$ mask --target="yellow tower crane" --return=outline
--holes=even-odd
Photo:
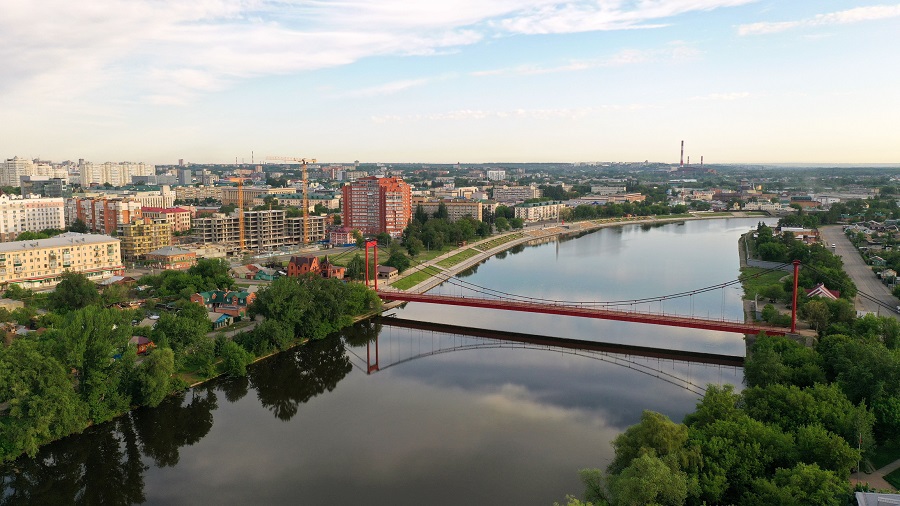
[[[308,179],[307,163],[316,163],[316,159],[310,159],[299,157],[266,156],[266,160],[271,160],[293,162],[298,162],[302,164],[302,193],[303,197],[302,201],[303,211],[303,244],[306,245],[310,243],[309,218]]]

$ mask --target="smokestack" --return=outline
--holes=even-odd
[[[690,166],[690,156],[688,156],[687,159],[687,165]]]
[[[680,165],[683,169],[684,165],[684,142],[682,139],[681,144],[681,154]]]
[[[702,168],[703,164],[703,155],[701,155],[701,161],[700,165]]]

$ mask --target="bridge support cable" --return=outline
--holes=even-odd
[[[875,296],[862,291],[857,288],[857,295],[887,310],[892,313],[896,311],[896,307],[885,303]],[[819,270],[809,265],[805,265],[805,268],[811,270],[827,280],[833,282],[835,287],[841,285],[840,281],[835,279],[830,275]]]
[[[565,305],[602,306],[606,307],[658,302],[668,299],[687,297],[738,284],[744,280],[756,278],[772,272],[778,271],[790,264],[785,263],[773,268],[766,269],[754,274],[741,277],[735,280],[698,289],[661,296],[626,300],[604,301],[574,301],[542,298],[510,293],[478,285],[455,277],[431,266],[425,265],[421,270],[431,269],[435,276],[440,281],[460,288],[464,288],[473,292],[502,299],[506,299],[550,304]]]

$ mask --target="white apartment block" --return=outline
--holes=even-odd
[[[83,162],[79,166],[81,181],[81,185],[85,187],[92,185],[101,185],[108,183],[114,186],[122,186],[132,183],[132,176],[147,176],[155,174],[155,166],[143,163],[121,162],[122,163],[107,162],[99,164],[95,164],[91,162]]]
[[[20,234],[27,231],[36,232],[47,229],[62,229],[66,226],[65,221],[64,198],[43,198],[38,195],[31,195],[24,197],[13,195],[0,195],[0,241],[12,241]]]
[[[513,202],[522,202],[529,199],[540,198],[542,194],[541,190],[534,185],[528,186],[494,186],[493,200],[506,203]]]
[[[34,168],[33,160],[20,158],[18,156],[6,160],[0,167],[0,185],[5,186],[12,186],[19,187],[20,183],[20,176],[28,175],[32,175]]]
[[[106,235],[79,234],[70,232],[48,239],[0,243],[0,286],[6,286],[12,283],[18,284],[24,288],[39,288],[55,286],[59,281],[62,274],[67,271],[82,273],[94,282],[124,273],[119,240]]]
[[[548,220],[554,220],[559,218],[560,209],[564,207],[564,203],[557,201],[551,201],[547,202],[541,202],[525,204],[519,204],[513,208],[515,217],[523,219],[526,222],[532,222]]]
[[[486,175],[487,179],[493,181],[502,181],[506,179],[506,170],[487,170]]]

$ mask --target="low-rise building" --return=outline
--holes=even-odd
[[[210,311],[226,314],[235,317],[242,317],[246,315],[247,308],[252,304],[256,297],[255,293],[243,291],[229,291],[218,290],[212,291],[196,293],[190,296],[191,302],[202,304]]]
[[[0,243],[0,286],[15,283],[25,288],[39,288],[56,286],[64,272],[75,272],[84,274],[90,280],[97,281],[124,273],[119,240],[106,235],[84,234],[70,232],[46,239]]]
[[[461,199],[457,200],[432,200],[419,197],[414,197],[412,203],[414,213],[418,206],[422,206],[423,210],[430,216],[435,214],[442,204],[446,207],[449,221],[454,222],[465,216],[469,216],[479,221],[483,220],[483,204],[479,201],[465,200]]]
[[[168,270],[178,270],[187,269],[196,264],[197,257],[195,252],[172,246],[167,246],[144,254],[144,258],[145,262],[157,268]]]
[[[287,268],[288,277],[298,277],[307,274],[318,274],[325,278],[344,279],[346,272],[346,268],[332,264],[325,255],[322,259],[314,256],[295,256],[290,259]]]

